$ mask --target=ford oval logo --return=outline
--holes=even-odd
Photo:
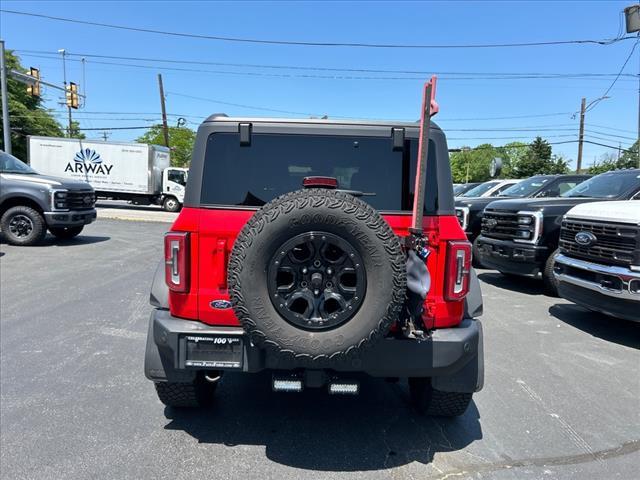
[[[226,300],[215,300],[211,302],[210,301],[210,306],[214,309],[227,309],[232,307],[231,302]]]
[[[488,229],[492,229],[497,226],[498,222],[496,219],[487,219],[485,223],[485,224]]]
[[[592,232],[587,232],[581,231],[583,232],[578,232],[575,236],[575,240],[577,244],[587,247],[592,245],[597,242],[597,238]]]

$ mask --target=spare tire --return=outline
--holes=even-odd
[[[377,211],[363,201],[343,192],[323,189],[309,189],[293,192],[279,197],[258,210],[243,228],[234,244],[230,259],[228,280],[230,296],[234,311],[254,343],[287,360],[308,361],[316,363],[344,359],[360,352],[385,335],[397,319],[405,300],[406,278],[405,258],[398,238]]]

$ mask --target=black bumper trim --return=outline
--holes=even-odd
[[[523,275],[535,275],[542,270],[549,255],[549,249],[545,246],[540,246],[515,242],[510,240],[501,240],[487,237],[480,235],[477,239],[476,244],[481,263],[484,267],[494,269],[502,272]]]
[[[375,344],[361,355],[338,362],[329,363],[321,368],[337,372],[363,372],[375,377],[431,377],[439,389],[446,391],[471,392],[480,390],[483,385],[484,369],[482,353],[482,326],[479,320],[465,318],[459,327],[434,330],[429,338],[422,340],[387,338]],[[145,359],[145,376],[154,381],[191,381],[195,375],[195,369],[185,367],[180,348],[181,340],[186,334],[243,336],[244,340],[244,355],[241,372],[252,373],[267,369],[278,370],[291,370],[309,368],[301,361],[284,359],[253,345],[240,327],[213,327],[200,322],[172,317],[168,310],[153,309],[150,320]]]
[[[618,318],[631,321],[640,322],[640,316],[638,313],[640,309],[640,301],[629,300],[621,298],[617,299],[611,296],[591,290],[586,288],[560,281],[558,285],[558,292],[560,296],[568,300],[591,310],[612,316]]]
[[[48,227],[62,227],[86,225],[95,221],[97,217],[97,211],[94,209],[89,209],[85,210],[78,210],[62,211],[44,212],[46,223]]]

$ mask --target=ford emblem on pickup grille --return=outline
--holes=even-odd
[[[215,300],[211,302],[210,301],[210,306],[214,309],[226,309],[231,308],[231,302],[226,300]]]
[[[578,245],[587,247],[592,245],[597,242],[597,237],[593,233],[589,232],[582,231],[575,234],[575,240]]]
[[[488,229],[492,229],[497,226],[498,222],[496,219],[487,219],[485,223],[485,224]]]

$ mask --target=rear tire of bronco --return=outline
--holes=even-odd
[[[555,260],[555,258],[559,252],[559,249],[556,249],[549,257],[545,263],[545,267],[542,273],[542,277],[544,289],[544,293],[549,296],[554,297],[558,297],[558,282],[555,277],[553,271]]]
[[[40,213],[31,207],[23,206],[15,206],[7,210],[2,216],[0,220],[0,228],[8,244],[20,246],[32,246],[40,243],[46,237],[46,227],[44,219]]]
[[[411,400],[414,407],[420,413],[431,416],[450,417],[455,417],[463,415],[467,409],[472,399],[473,393],[457,392],[446,392],[434,389],[432,386],[429,378],[422,378],[414,377],[408,379]]]
[[[398,238],[377,211],[361,200],[342,192],[323,189],[307,189],[286,194],[265,205],[247,223],[236,240],[230,259],[228,282],[231,301],[235,312],[254,344],[269,350],[285,362],[290,361],[307,366],[325,366],[354,356],[384,336],[398,317],[404,302],[406,285],[406,261]]]
[[[484,268],[480,260],[480,258],[478,246],[478,238],[475,238],[472,244],[472,266],[477,269],[480,268]]]
[[[67,240],[75,237],[81,233],[84,227],[85,226],[77,226],[73,227],[50,227],[49,230],[51,234],[60,239]]]
[[[214,398],[213,396],[218,382],[208,382],[203,376],[198,375],[194,381],[189,383],[165,382],[156,382],[155,387],[159,400],[166,406],[177,408],[199,408],[211,406]]]

